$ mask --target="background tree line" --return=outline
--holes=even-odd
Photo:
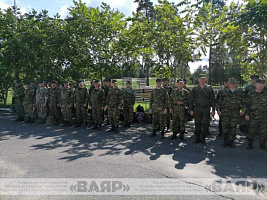
[[[55,79],[60,80],[66,79],[75,80],[82,78],[97,78],[101,80],[106,77],[119,78],[124,76],[139,77],[148,77],[152,76],[163,77],[169,77],[173,82],[178,77],[189,78],[194,83],[196,75],[201,70],[209,76],[209,82],[216,85],[220,84],[229,77],[234,77],[241,82],[247,80],[251,74],[258,74],[262,77],[266,77],[267,67],[267,0],[249,0],[242,4],[231,3],[228,7],[223,0],[200,0],[195,3],[185,0],[176,5],[166,0],[159,1],[156,6],[149,0],[135,0],[138,5],[137,10],[128,17],[104,3],[98,8],[88,7],[80,1],[74,1],[74,6],[69,8],[69,14],[65,19],[61,19],[59,15],[50,16],[46,10],[38,13],[34,10],[28,13],[22,14],[18,8],[11,7],[5,10],[0,10],[0,86],[2,98],[6,99],[8,88],[14,85],[14,79],[20,78],[25,81],[42,79],[47,80]],[[202,56],[209,57],[209,67],[203,66],[191,76],[189,69],[188,62],[199,61]]]

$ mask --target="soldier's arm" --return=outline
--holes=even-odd
[[[105,107],[106,103],[106,99],[104,90],[103,89],[101,93],[102,93],[101,97],[102,95],[102,107]]]
[[[149,103],[150,107],[150,111],[152,108],[152,106],[154,102],[154,98],[153,91],[152,89],[150,100],[150,105]]]
[[[49,96],[48,91],[45,87],[44,89],[45,101],[45,103],[46,105],[49,98],[48,94]]]
[[[189,105],[189,93],[186,89],[185,92],[184,102],[183,102],[187,108]]]
[[[135,104],[136,94],[134,90],[133,91],[133,100],[132,98],[133,102],[133,106]]]
[[[166,111],[169,106],[169,95],[167,90],[165,90],[165,107]]]
[[[109,106],[109,101],[111,93],[111,90],[109,90],[108,93],[108,95],[106,99],[106,105]]]
[[[173,100],[174,96],[173,93],[175,92],[172,92],[170,96],[169,102],[170,106],[170,109],[173,110]]]
[[[87,106],[90,101],[90,95],[88,89],[86,87],[86,94],[85,103]]]
[[[193,111],[194,109],[195,95],[195,86],[191,91],[189,97],[189,111]]]
[[[118,99],[119,105],[117,106],[122,106],[123,97],[122,96],[122,90],[119,90],[119,94]]]

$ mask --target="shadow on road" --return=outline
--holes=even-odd
[[[245,137],[242,133],[238,131],[237,138],[237,146],[235,149],[222,147],[222,138],[217,136],[217,127],[211,127],[211,134],[208,138],[208,145],[194,144],[193,127],[189,126],[185,142],[178,139],[171,141],[169,136],[163,140],[158,137],[150,138],[151,128],[149,124],[136,124],[130,129],[120,128],[120,133],[116,133],[104,132],[109,128],[105,127],[102,131],[95,131],[87,129],[57,126],[55,127],[48,127],[44,125],[19,123],[12,121],[15,118],[9,114],[0,113],[0,120],[1,132],[0,143],[13,137],[19,140],[34,138],[40,141],[39,144],[35,144],[31,146],[32,150],[44,150],[49,151],[55,149],[59,149],[63,156],[58,159],[68,162],[83,158],[94,156],[98,156],[117,155],[122,154],[126,156],[133,156],[141,152],[149,157],[150,160],[156,160],[165,155],[171,155],[173,160],[177,162],[173,167],[180,171],[189,165],[196,164],[203,162],[207,165],[212,166],[215,174],[223,178],[231,177],[232,178],[239,178],[254,177],[267,178],[267,170],[263,171],[258,169],[267,169],[267,153],[259,149],[259,143],[256,141],[254,150],[247,150],[245,147]]]

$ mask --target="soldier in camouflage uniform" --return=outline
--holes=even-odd
[[[123,89],[123,114],[125,122],[124,128],[125,127],[130,127],[133,120],[133,107],[135,103],[135,95],[136,95],[134,90],[133,90],[131,86],[131,82],[129,81],[127,81],[126,84],[126,88]]]
[[[105,94],[104,90],[100,88],[100,85],[99,80],[95,80],[95,88],[91,91],[90,102],[90,109],[92,109],[92,115],[94,123],[94,127],[91,129],[97,129],[101,130],[101,125],[103,121],[103,117],[102,116],[104,108],[106,104],[105,99]]]
[[[111,80],[109,79],[104,79],[102,89],[104,90],[105,96],[105,102],[107,102],[107,100],[106,100],[108,95],[109,87],[110,89],[110,84]],[[108,117],[108,111],[106,108],[106,112],[104,109],[103,112],[103,122],[105,119],[105,113]],[[106,125],[109,125],[108,118],[107,116],[107,121]]]
[[[75,102],[74,106],[76,109],[76,117],[77,123],[75,127],[80,127],[82,123],[84,124],[84,128],[87,128],[88,124],[88,106],[89,100],[90,98],[89,93],[86,87],[84,87],[84,83],[81,79],[78,83],[78,87],[75,91]],[[73,91],[72,88],[71,90]]]
[[[119,117],[122,104],[122,90],[117,87],[117,80],[112,80],[112,86],[109,90],[108,96],[107,99],[107,103],[108,115],[109,121],[112,126],[112,128],[108,131],[111,132],[113,131],[118,132],[119,118]]]
[[[206,85],[205,83],[207,80],[205,76],[202,73],[198,79],[199,85],[195,86],[192,90],[190,94],[189,109],[191,117],[192,116],[194,116],[195,120],[195,132],[196,138],[195,143],[201,143],[206,144],[206,135],[208,134],[208,130],[210,121],[210,108],[213,108],[211,113],[214,117],[215,111],[215,103],[216,105],[214,92],[211,86]],[[202,138],[201,136],[202,133]]]
[[[180,139],[183,140],[184,140],[184,135],[186,126],[187,118],[187,108],[189,104],[189,92],[183,88],[184,84],[184,83],[183,79],[178,79],[177,82],[177,86],[178,88],[173,90],[170,96],[170,114],[171,112],[173,116],[172,121],[173,122],[172,127],[173,134],[171,138],[171,139],[175,139],[176,138],[178,133],[180,132]]]
[[[13,95],[14,100],[15,98],[15,108],[17,116],[17,119],[14,121],[23,121],[24,119],[24,109],[23,104],[24,94],[24,90],[25,90],[23,86],[22,85],[21,80],[17,80],[16,83],[15,89]]]
[[[162,81],[163,81],[163,85],[162,87],[166,89],[168,92],[169,97],[170,97],[172,90],[173,90],[171,86],[168,84],[169,82],[168,78],[163,78]],[[171,116],[169,112],[169,108],[167,108],[167,114],[165,115],[166,119],[165,121],[166,123],[167,132],[169,131],[170,125]]]
[[[153,131],[150,137],[155,137],[156,135],[157,126],[158,122],[160,124],[161,138],[164,139],[164,130],[166,122],[166,119],[167,109],[169,106],[169,98],[168,91],[164,88],[161,85],[161,79],[157,79],[156,82],[156,88],[152,90],[151,96],[150,99],[150,114],[152,114],[152,125]]]
[[[265,80],[263,79],[258,79],[256,82],[255,86],[255,90],[248,93],[246,103],[247,110],[246,108],[245,118],[249,123],[248,134],[247,139],[248,137],[248,144],[247,148],[252,150],[253,146],[253,141],[256,135],[259,134],[260,138],[260,148],[264,150],[266,150],[267,133],[267,93],[264,89]]]
[[[226,80],[224,83],[224,87],[221,89],[219,91],[216,97],[216,102],[218,103],[219,100],[222,94],[225,89],[228,89],[228,83]],[[221,116],[219,116],[219,135],[217,136],[222,136],[222,129]],[[218,112],[219,112],[218,108],[217,111]]]
[[[30,87],[34,90],[34,103],[35,101],[34,106],[33,117],[32,121],[34,124],[35,120],[33,119],[35,119],[39,116],[37,114],[36,99],[36,92],[38,88],[38,87],[35,83],[35,81],[31,81],[30,83]]]
[[[36,102],[37,114],[40,121],[38,122],[45,124],[45,123],[47,116],[47,110],[48,92],[46,87],[45,89],[45,86],[44,81],[40,81],[39,80],[38,85],[39,86],[36,92]]]
[[[73,90],[69,87],[69,83],[68,81],[64,81],[64,86],[62,90],[61,91],[60,100],[60,104],[62,115],[63,115],[64,123],[65,126],[71,126],[72,117],[73,117],[72,113],[72,109],[74,101],[74,94]]]
[[[229,145],[231,147],[235,147],[234,145],[234,141],[236,133],[236,127],[239,121],[240,117],[240,116],[244,115],[245,111],[245,102],[244,93],[241,89],[237,88],[236,87],[236,80],[232,78],[231,77],[228,81],[229,85],[229,89],[224,89],[221,93],[219,99],[217,103],[217,111],[219,116],[221,116],[222,129],[222,133],[224,138],[224,141],[223,146],[225,147]],[[241,113],[239,112],[242,111]]]
[[[48,94],[49,110],[49,116],[47,120],[47,125],[58,125],[60,120],[61,115],[60,110],[60,90],[57,86],[57,81],[54,80],[50,82],[51,86],[48,90]]]
[[[31,87],[30,83],[27,83],[26,86],[26,88],[24,92],[25,94],[24,100],[23,104],[25,112],[25,123],[32,122],[33,122],[34,116],[35,99],[35,87]]]

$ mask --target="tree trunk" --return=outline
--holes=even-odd
[[[211,79],[212,75],[211,72],[212,74],[211,65],[212,61],[211,63],[212,59],[212,45],[210,45],[209,59],[209,77],[208,84],[211,85]]]
[[[150,66],[149,68],[149,63],[145,63],[146,65],[146,86],[149,86],[149,70]]]

